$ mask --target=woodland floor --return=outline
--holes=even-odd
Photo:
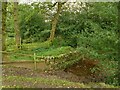
[[[27,87],[44,88],[59,87],[59,85],[56,86],[56,82],[55,84],[45,84],[44,81],[40,83],[41,82],[37,83],[37,81],[35,84],[35,81],[23,80],[26,78],[30,78],[28,79],[33,78],[33,79],[35,78],[39,78],[48,79],[49,82],[49,78],[51,80],[57,79],[55,80],[64,80],[69,82],[82,83],[86,83],[86,84],[93,81],[93,82],[97,82],[97,81],[99,82],[98,78],[93,77],[95,76],[88,75],[84,75],[78,76],[69,72],[66,72],[61,70],[53,71],[54,70],[50,71],[42,71],[39,69],[35,71],[33,68],[30,68],[31,65],[26,63],[26,64],[21,63],[21,64],[19,63],[17,64],[12,65],[14,64],[12,64],[8,65],[10,64],[6,65],[8,64],[2,66],[2,72],[3,78],[2,83],[3,87],[13,87],[11,86],[20,87]],[[17,80],[13,77],[19,78],[20,77],[23,79],[21,80]],[[70,86],[73,87],[77,87],[76,85],[74,86],[70,85],[71,86],[67,85],[69,86],[65,86],[66,87]],[[60,86],[63,87],[64,87],[64,86]]]

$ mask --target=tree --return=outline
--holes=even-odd
[[[46,18],[47,14],[46,16],[45,11],[46,13],[45,8],[42,7],[45,5],[41,6],[41,3],[32,3],[31,5],[23,4],[19,4],[19,19],[21,39],[21,43],[30,43],[40,41],[38,42],[46,41],[49,37],[50,28],[50,24],[49,22],[45,22],[45,20],[47,20]]]
[[[119,26],[120,22],[120,1],[118,4],[118,32],[117,32],[119,37],[118,41],[119,39],[118,44],[118,83],[120,87],[120,24]]]
[[[19,27],[18,14],[18,2],[14,2],[14,23],[15,37],[16,45],[16,49],[19,49],[21,44],[20,33]]]
[[[6,21],[7,9],[6,11],[7,6],[7,2],[2,2],[2,51],[5,51],[6,49],[6,43],[5,45],[6,39]]]
[[[51,21],[52,25],[52,28],[50,33],[50,37],[49,40],[52,41],[54,40],[55,34],[55,33],[58,34],[55,32],[59,32],[63,31],[59,29],[58,31],[58,29],[61,25],[61,24],[60,24],[62,20],[61,19],[62,15],[64,18],[63,14],[64,15],[64,12],[67,12],[67,15],[71,16],[71,14],[77,15],[76,14],[81,12],[77,10],[80,10],[85,7],[85,3],[78,2],[74,3],[70,3],[66,1],[67,2],[60,3],[62,2],[58,2],[53,5],[54,7],[57,3],[57,13],[53,15],[55,16],[52,18],[52,23]],[[68,16],[64,16],[67,17],[68,17],[67,19],[68,23],[71,23],[69,22],[71,18],[70,19]],[[68,24],[66,23],[63,25],[62,25],[62,27],[65,26],[65,28],[68,28],[64,25]],[[61,15],[60,13],[63,8],[63,10]],[[59,26],[57,27],[56,28],[57,24],[59,24]],[[60,21],[58,23],[58,21],[60,17]],[[63,4],[65,4],[64,7],[63,6]],[[72,27],[70,25],[67,26]],[[74,17],[73,15],[72,20]],[[75,22],[77,21],[75,20],[74,20]],[[64,32],[65,30],[66,29],[63,30]],[[61,23],[63,24],[63,22]],[[73,21],[72,23],[74,23]],[[64,22],[64,19],[63,20]]]
[[[64,3],[59,2],[57,3],[56,3],[53,5],[57,4],[57,12],[54,16],[52,20],[52,28],[50,33],[50,37],[49,40],[51,41],[55,40],[54,39],[56,28],[56,26],[58,22],[60,11],[61,13],[62,6]]]
[[[6,21],[7,9],[6,10],[7,6],[7,2],[2,2],[2,51],[5,51],[6,49]],[[5,54],[2,54],[2,60],[5,60],[6,56]]]

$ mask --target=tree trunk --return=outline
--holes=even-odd
[[[6,49],[6,21],[7,9],[6,11],[7,6],[7,2],[2,2],[2,51],[5,51]],[[2,53],[2,59],[3,61],[6,60],[6,55]]]
[[[52,41],[54,40],[55,33],[56,29],[56,27],[58,20],[60,12],[61,12],[62,4],[63,3],[59,2],[58,1],[57,12],[54,16],[52,20],[52,28],[50,33],[50,37],[49,40]]]
[[[118,3],[118,32],[117,32],[119,36],[118,47],[118,83],[120,87],[120,0]]]
[[[20,33],[19,27],[18,14],[18,2],[14,2],[14,24],[15,36],[16,46],[16,50],[20,49],[21,48],[21,44]]]
[[[5,51],[6,49],[6,43],[5,45],[6,41],[6,14],[7,14],[6,10],[7,6],[7,2],[2,2],[2,51]]]

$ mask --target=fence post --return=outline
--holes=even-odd
[[[37,67],[36,57],[36,53],[34,53],[34,68],[36,71]]]

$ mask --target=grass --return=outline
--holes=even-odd
[[[24,86],[26,85],[30,83],[32,83],[32,86],[29,87],[33,87],[37,84],[44,85],[46,85],[60,88],[64,87],[67,88],[117,88],[119,87],[115,87],[111,85],[108,85],[104,83],[91,83],[85,84],[81,83],[71,82],[65,80],[57,79],[42,78],[41,77],[37,78],[30,78],[26,77],[12,76],[6,76],[8,77],[3,77],[3,79],[11,82],[14,82],[21,83],[18,85],[15,83],[15,85],[9,86],[1,86],[4,88],[18,88],[16,87],[23,88],[28,88],[28,86]],[[26,82],[27,84],[25,84]]]
[[[10,58],[11,61],[15,61],[28,60],[33,60],[33,58],[31,57],[23,56],[25,57],[21,56],[13,55],[15,56],[11,55]]]
[[[21,54],[29,54],[33,55],[35,52],[37,56],[58,56],[58,55],[67,53],[73,50],[74,50],[74,49],[68,46],[65,47],[53,48],[52,47],[50,48],[45,49],[47,48],[38,48],[28,51],[30,50],[25,51],[23,50],[16,52],[16,54],[12,55],[14,54],[10,55],[10,59],[15,61],[16,60],[33,60],[33,57],[25,56],[19,56],[20,53]],[[19,54],[17,55],[18,52]]]
[[[25,44],[22,45],[24,49],[25,48],[30,49],[30,50],[34,48],[49,48],[51,46],[51,42],[50,41],[46,41],[44,42],[40,43],[42,42],[33,43]]]
[[[22,49],[27,50],[31,50],[35,48],[49,48],[51,46],[51,42],[50,41],[46,41],[44,42],[40,42],[32,43],[22,44]],[[8,51],[14,51],[15,47],[15,43],[14,41],[13,43],[14,39],[10,39],[12,40],[12,43],[9,39],[9,42],[7,42],[8,44],[7,43],[8,46],[7,47]]]
[[[12,76],[7,76],[6,79],[11,82],[12,81],[13,83],[16,79],[18,82],[24,83],[22,82],[27,83],[28,83],[32,82],[33,84],[34,85],[30,87],[33,87],[36,83],[43,84],[50,86],[59,87],[74,87],[79,88],[77,87],[82,88],[86,86],[83,84],[76,83],[67,81],[65,80],[55,79],[41,78],[42,77],[38,78],[28,78],[24,77]],[[2,86],[5,87],[7,86]],[[23,86],[26,87],[28,86]],[[15,86],[17,86],[16,84]],[[22,85],[21,87],[23,87]],[[88,87],[87,85],[86,87]]]
[[[74,49],[68,46],[64,47],[61,47],[53,49],[55,48],[51,49],[47,50],[49,51],[45,50],[47,51],[38,52],[37,55],[44,56],[58,56],[58,55],[67,53],[73,50],[74,50]]]

